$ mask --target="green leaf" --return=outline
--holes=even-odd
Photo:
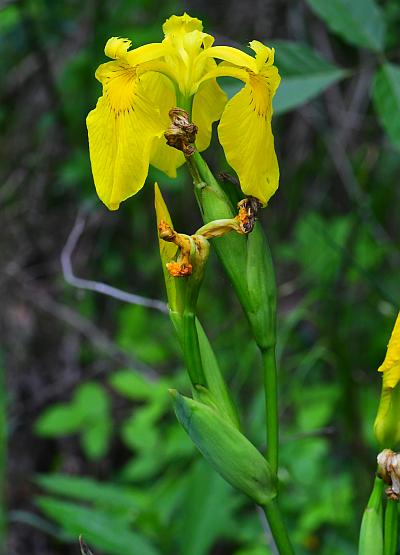
[[[49,517],[56,521],[61,527],[76,537],[82,534],[87,542],[111,555],[125,555],[129,554],[136,555],[158,555],[158,551],[142,536],[128,529],[123,521],[106,512],[90,509],[70,502],[62,501],[47,497],[41,497],[36,500],[42,511]]]
[[[233,525],[233,513],[238,497],[229,485],[216,473],[211,472],[209,467],[203,460],[198,460],[189,473],[185,496],[181,503],[185,510],[179,520],[177,537],[179,538],[180,552],[186,555],[205,555],[211,552],[211,548],[217,539],[223,537]]]
[[[141,373],[130,369],[126,369],[114,373],[109,380],[112,387],[120,394],[128,399],[137,400],[150,400],[159,395],[160,389],[160,382],[151,382],[148,378],[144,377]],[[163,390],[167,388],[164,382],[161,386]]]
[[[275,41],[271,44],[275,49],[275,62],[282,77],[282,81],[274,98],[273,103],[275,113],[283,113],[303,104],[316,96],[335,82],[346,76],[347,72],[343,69],[336,66],[327,61],[304,44],[290,41]]]
[[[164,457],[155,457],[153,452],[144,452],[139,454],[126,464],[122,470],[120,475],[123,480],[131,482],[138,482],[152,478],[159,474],[164,463]]]
[[[99,460],[106,454],[108,447],[112,430],[111,421],[107,418],[102,418],[97,421],[92,423],[84,429],[82,431],[80,439],[82,448],[86,455],[91,460]]]
[[[59,437],[77,432],[81,428],[82,422],[82,415],[74,406],[65,404],[55,404],[43,412],[35,423],[35,430],[38,435],[46,437]]]
[[[82,416],[81,439],[82,448],[88,458],[92,460],[97,460],[104,456],[108,447],[112,429],[110,414],[110,405],[109,398],[103,387],[94,382],[87,382],[79,387],[75,393],[73,405]]]
[[[348,43],[361,47],[370,49],[378,52],[383,51],[385,39],[385,24],[382,11],[374,0],[306,0],[315,13],[322,18],[330,30],[338,35]]]
[[[377,72],[375,78],[373,86],[373,100],[375,108],[381,123],[391,140],[397,147],[400,147],[400,66],[389,63],[384,63]]]
[[[84,419],[96,421],[99,418],[104,418],[104,416],[108,416],[109,410],[109,399],[107,394],[103,387],[94,382],[87,382],[78,387],[75,392],[73,403]]]
[[[159,432],[156,423],[159,413],[154,411],[153,406],[151,405],[134,411],[130,418],[129,418],[123,423],[121,433],[124,443],[131,448],[141,452],[157,452],[157,447],[160,443]]]
[[[118,486],[108,482],[99,482],[87,477],[81,477],[58,474],[38,475],[35,481],[44,489],[50,493],[84,501],[89,501],[95,505],[109,509],[124,509],[132,514],[136,513],[143,505],[146,501],[147,497],[142,491],[136,491],[131,488]]]

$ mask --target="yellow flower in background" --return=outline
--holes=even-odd
[[[145,181],[150,163],[172,177],[176,177],[176,169],[185,162],[183,153],[166,145],[164,133],[170,125],[169,112],[175,106],[187,110],[197,128],[196,149],[201,152],[210,145],[213,122],[220,120],[218,135],[228,161],[238,175],[243,193],[256,197],[265,205],[278,187],[279,173],[271,127],[272,100],[280,80],[277,69],[273,64],[274,51],[256,41],[249,44],[255,53],[255,58],[233,47],[213,46],[214,38],[203,32],[202,21],[185,14],[171,17],[162,25],[165,37],[162,42],[145,45],[129,51],[131,43],[128,39],[112,38],[107,43],[104,53],[114,61],[100,65],[95,76],[103,84],[103,95],[87,118],[90,154],[94,179],[99,198],[111,209],[117,209],[120,203],[140,190]],[[246,85],[229,101],[217,82],[217,78],[223,76],[236,77]],[[217,65],[216,59],[224,61]]]
[[[383,380],[381,397],[377,416],[374,424],[375,436],[382,447],[393,448],[400,444],[400,341],[400,314],[399,312],[389,342],[385,359],[378,371],[383,373]]]

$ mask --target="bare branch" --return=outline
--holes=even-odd
[[[143,306],[158,310],[164,313],[168,312],[167,304],[162,301],[145,297],[131,293],[122,290],[101,282],[79,278],[74,273],[72,265],[72,256],[79,239],[84,231],[86,222],[82,212],[78,212],[74,225],[62,250],[60,259],[64,278],[66,282],[73,286],[78,288],[92,291],[109,296],[124,302],[131,304]]]

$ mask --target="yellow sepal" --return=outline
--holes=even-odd
[[[157,108],[151,105],[140,89],[140,84],[136,78],[135,69],[121,59],[101,65],[95,75],[103,84],[103,96],[98,100],[96,108],[89,113],[87,120],[90,156],[93,176],[98,196],[110,210],[116,210],[121,202],[139,191],[143,185],[147,176],[151,149],[154,139],[163,135],[164,127]]]
[[[272,108],[272,97],[279,82],[279,78],[276,68],[270,68],[276,70],[269,81],[261,75],[251,75],[249,81],[228,103],[223,113],[218,129],[219,138],[228,162],[238,175],[242,191],[247,195],[253,196],[260,200],[262,204],[266,205],[271,196],[275,193],[279,183],[279,168],[274,147],[274,139],[271,126]]]

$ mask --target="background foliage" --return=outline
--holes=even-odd
[[[173,417],[167,387],[190,388],[181,364],[179,349],[166,314],[70,286],[61,274],[60,255],[78,214],[85,227],[73,256],[75,273],[151,298],[164,299],[153,211],[152,184],[158,178],[178,229],[191,232],[201,225],[186,172],[173,181],[153,170],[143,191],[116,213],[107,212],[95,195],[88,158],[85,118],[101,91],[93,72],[104,59],[103,46],[110,36],[129,36],[136,45],[161,39],[161,24],[167,16],[184,11],[201,18],[218,42],[242,47],[254,37],[276,47],[276,62],[283,79],[275,104],[274,130],[282,175],[280,189],[262,215],[276,264],[279,289],[279,346],[282,434],[281,497],[298,554],[354,555],[361,513],[370,490],[376,451],[371,429],[378,402],[381,381],[375,370],[381,361],[399,303],[399,259],[400,85],[399,2],[388,0],[380,6],[374,0],[232,1],[119,0],[99,1],[2,0],[0,15],[0,120],[1,300],[0,371],[6,371],[6,395],[1,394],[1,472],[2,514],[0,529],[9,554],[75,554],[80,532],[95,552],[113,555],[210,554],[260,555],[266,553],[266,537],[257,510],[204,464]],[[239,308],[216,259],[212,256],[200,301],[200,316],[210,334],[235,395],[244,409],[246,431],[259,446],[263,446],[263,397],[258,356]],[[227,170],[221,151],[214,147],[206,156],[216,170]],[[234,87],[228,80],[224,85],[231,95]]]

